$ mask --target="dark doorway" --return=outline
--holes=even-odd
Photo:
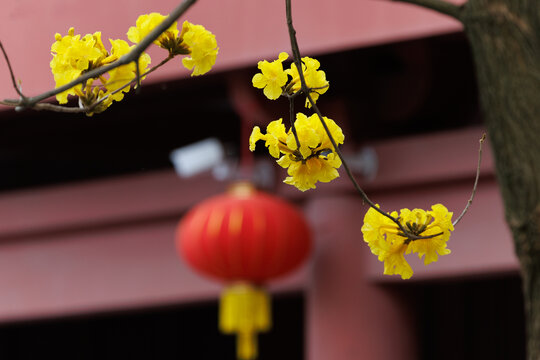
[[[175,359],[204,360],[208,359],[235,360],[235,336],[223,335],[217,330],[218,306],[217,302],[212,301],[185,305],[153,309],[31,322],[8,324],[0,327],[0,358],[12,360],[35,359],[77,360],[158,359],[162,360]],[[300,293],[273,296],[273,328],[270,332],[259,335],[259,360],[304,360],[304,297]]]

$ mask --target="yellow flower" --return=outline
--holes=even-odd
[[[274,158],[278,158],[277,163],[288,171],[288,176],[283,182],[294,186],[303,191],[314,188],[317,182],[328,182],[339,176],[337,169],[341,166],[341,160],[334,150],[324,128],[316,114],[309,117],[299,112],[296,118],[295,125],[299,146],[292,130],[286,131],[281,119],[271,122],[267,127],[266,134],[262,134],[259,127],[254,128],[250,137],[250,150],[254,152],[256,142],[263,139],[269,152]],[[323,117],[333,137],[337,144],[343,144],[344,136],[340,127],[333,120]]]
[[[255,150],[256,142],[260,140],[265,140],[265,146],[268,147],[270,155],[276,158],[280,158],[280,151],[289,152],[289,150],[286,146],[287,135],[285,129],[285,127],[282,123],[282,118],[271,122],[267,127],[267,134],[262,134],[259,127],[255,126],[253,130],[249,140],[250,144],[250,150],[253,151]]]
[[[411,267],[407,262],[404,257],[404,252],[406,245],[397,243],[390,246],[383,256],[379,255],[379,260],[384,262],[384,275],[401,275],[402,279],[408,279],[412,277],[413,271]]]
[[[454,229],[451,219],[452,213],[448,212],[447,208],[440,204],[432,205],[432,211],[425,212],[421,210],[416,209],[406,214],[402,214],[403,221],[412,223],[414,221],[419,224],[427,226],[421,235],[426,236],[442,234],[429,239],[419,239],[411,242],[408,247],[407,253],[417,253],[420,259],[425,255],[424,264],[427,265],[438,260],[438,255],[445,255],[450,254],[451,250],[446,248],[451,233]]]
[[[110,40],[111,48],[110,53],[103,45],[100,32],[85,35],[81,40],[80,34],[74,35],[74,29],[70,28],[66,37],[56,33],[55,42],[51,47],[53,58],[50,64],[56,83],[57,88],[74,80],[84,73],[115,61],[130,51],[130,46],[123,40]],[[95,108],[86,114],[90,116],[94,113],[103,112],[113,101],[119,101],[123,99],[124,93],[130,90],[130,85],[115,94],[111,93],[135,79],[136,73],[135,65],[131,63],[113,69],[107,73],[94,79],[89,80],[57,95],[57,99],[61,105],[67,102],[68,95],[78,95],[80,105],[86,107],[92,107],[95,103],[100,102]],[[150,57],[144,53],[139,57],[139,66],[141,74],[145,73],[150,62]],[[101,84],[95,81],[99,79]]]
[[[340,176],[336,169],[341,166],[341,162],[338,156],[334,153],[331,153],[325,156],[315,156],[303,161],[295,159],[295,157],[291,155],[284,155],[278,160],[278,164],[283,167],[288,169],[288,176],[284,181],[284,183],[292,185],[302,191],[308,190],[312,188],[316,188],[315,184],[319,181],[322,182],[328,182]]]
[[[99,102],[99,104],[93,108],[93,110],[85,112],[87,116],[91,116],[95,113],[100,113],[106,110],[112,103],[113,99],[110,97],[105,97],[106,95],[104,91],[98,86],[93,86],[94,79],[90,79],[85,87],[85,91],[81,91],[80,89],[75,89],[75,93],[79,96],[79,101],[80,105],[85,107],[89,107]]]
[[[136,26],[128,29],[127,35],[129,40],[134,43],[139,43],[156,27],[164,21],[168,17],[155,12],[149,14],[145,14],[138,17],[136,21]],[[177,22],[174,22],[171,26],[160,35],[153,43],[173,53],[178,50],[178,45],[177,41],[179,32],[177,26]]]
[[[196,25],[184,20],[181,33],[179,34],[176,21],[154,41],[155,44],[169,51],[171,57],[178,55],[190,55],[182,59],[183,65],[189,70],[193,70],[192,76],[202,75],[210,71],[216,60],[219,49],[214,34],[207,30],[201,25]],[[152,13],[139,16],[136,22],[136,26],[129,29],[127,34],[130,41],[138,43],[163,21],[167,17],[158,13]]]
[[[387,238],[397,232],[395,229],[396,225],[392,220],[384,216],[372,208],[370,208],[366,213],[364,219],[364,223],[361,229],[364,237],[364,241],[367,242],[373,254],[378,256],[382,251],[387,251],[392,240]],[[394,211],[390,216],[397,217],[397,212]],[[392,230],[392,234],[387,233]]]
[[[187,48],[190,56],[182,59],[183,65],[188,69],[193,71],[192,76],[202,75],[210,71],[216,60],[219,49],[216,40],[215,36],[201,25],[195,25],[185,21],[183,24],[182,33],[180,37]]]
[[[364,237],[364,241],[368,243],[372,253],[378,256],[379,261],[384,262],[384,275],[400,274],[404,280],[410,278],[413,273],[412,269],[405,259],[404,254],[417,253],[420,258],[425,255],[424,262],[425,266],[438,260],[438,255],[448,255],[450,251],[446,247],[451,233],[454,229],[451,219],[453,213],[448,211],[446,207],[440,204],[432,205],[432,211],[427,211],[420,209],[401,209],[399,216],[395,211],[389,215],[397,219],[406,231],[416,237],[428,237],[417,239],[406,236],[392,220],[372,208],[367,211],[364,218],[364,224],[361,229]]]
[[[109,71],[109,79],[103,84],[107,91],[107,95],[113,100],[117,101],[121,101],[126,93],[130,90],[131,86],[122,87],[135,79],[137,74],[135,65],[134,63],[131,63],[115,68]],[[119,39],[117,40],[110,40],[112,47],[111,53],[114,57],[119,58],[129,52],[134,46],[130,47],[126,41]],[[139,64],[139,74],[143,74],[148,70],[148,66],[151,61],[149,54],[143,53],[140,57],[138,62]],[[111,93],[121,88],[123,89],[115,93]],[[141,80],[145,78],[142,76]]]
[[[55,41],[51,47],[53,58],[50,63],[51,70],[54,76],[57,88],[66,84],[78,78],[83,72],[92,70],[105,64],[111,61],[107,52],[101,40],[101,33],[87,34],[81,39],[79,34],[75,35],[73,27],[68,30],[68,35],[64,36],[57,33],[55,36]],[[60,104],[67,103],[67,95],[76,95],[73,88],[56,95]],[[76,87],[81,89],[81,85]]]
[[[325,93],[329,87],[329,83],[326,79],[325,71],[319,70],[320,64],[318,60],[307,57],[303,57],[302,60],[303,75],[307,86],[310,90],[310,94],[314,102],[316,102],[320,95]],[[301,83],[297,67],[295,63],[292,63],[290,68],[284,71],[293,78],[287,87],[287,90],[291,95],[301,90]],[[306,101],[306,107],[310,108],[312,106],[307,98]]]
[[[288,58],[288,54],[284,52],[279,54],[278,59],[271,62],[264,60],[258,62],[258,67],[261,72],[254,75],[252,80],[253,86],[260,89],[264,89],[263,91],[266,97],[272,100],[279,98],[283,92],[283,88],[287,82],[288,78],[287,74],[283,69],[282,62]]]

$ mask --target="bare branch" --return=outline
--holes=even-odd
[[[193,5],[198,0],[185,0],[177,6],[162,23],[155,28],[138,44],[127,54],[116,61],[105,66],[97,68],[82,75],[78,78],[65,85],[33,97],[23,98],[15,110],[21,110],[32,107],[39,102],[48,98],[56,95],[88,80],[99,76],[117,67],[128,64],[137,60],[144,51],[156,39]]]
[[[3,99],[5,100],[0,100],[0,105],[2,105],[14,107],[18,106],[19,102],[19,100],[7,99]]]
[[[6,61],[10,74],[12,81],[13,86],[20,97],[24,99],[25,97],[20,90],[15,78],[14,72],[11,65],[9,58],[1,41],[0,42],[0,48]]]
[[[453,222],[453,226],[456,226],[461,220],[465,214],[468,210],[472,203],[476,192],[478,182],[480,174],[480,169],[482,157],[482,145],[486,138],[486,134],[484,133],[479,141],[479,145],[478,160],[477,166],[476,175],[471,196],[468,201],[467,204],[458,218]]]
[[[433,10],[442,14],[450,16],[456,19],[461,21],[461,15],[462,7],[443,0],[391,0],[393,1],[413,4],[424,8]]]
[[[38,111],[45,110],[57,112],[70,113],[83,113],[88,111],[88,108],[74,107],[69,107],[61,105],[57,105],[48,103],[38,103],[31,108]],[[5,99],[7,100],[0,100],[0,104],[7,106],[16,107],[20,105],[20,101],[18,100]]]
[[[48,103],[39,103],[34,105],[32,109],[35,110],[45,110],[57,112],[70,113],[82,113],[87,112],[87,108],[75,107],[70,107],[59,105],[52,104]]]

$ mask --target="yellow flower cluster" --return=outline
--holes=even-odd
[[[208,72],[215,63],[219,49],[216,40],[215,36],[201,25],[196,25],[184,20],[181,33],[177,28],[177,23],[175,22],[153,42],[163,49],[168,50],[171,57],[178,55],[191,55],[182,59],[183,64],[188,70],[193,70],[192,76],[202,75]],[[130,41],[138,43],[167,17],[156,12],[139,16],[136,22],[136,26],[129,29],[127,34]]]
[[[100,31],[82,36],[75,33],[74,28],[70,28],[67,35],[55,34],[55,41],[50,48],[53,56],[50,65],[57,88],[67,84],[76,79],[82,74],[111,63],[130,52],[134,45],[130,46],[125,40],[119,39],[114,40],[110,39],[111,47],[109,52],[102,43]],[[193,71],[192,75],[201,75],[209,71],[215,63],[218,51],[215,36],[200,25],[194,25],[185,20],[180,35],[175,23],[155,40],[155,44],[168,50],[170,58],[179,55],[190,55],[182,60],[185,67]],[[75,95],[79,97],[79,104],[85,108],[94,107],[86,115],[102,112],[111,105],[113,101],[120,101],[131,88],[130,84],[137,77],[137,68],[133,62],[113,69],[107,73],[60,93],[56,97],[60,105],[68,102],[68,95]],[[137,44],[167,17],[157,13],[153,13],[139,16],[136,22],[136,26],[130,28],[127,34],[130,41]],[[138,60],[138,72],[143,80],[151,60],[149,54],[143,53]]]
[[[82,73],[87,72],[115,61],[125,54],[129,52],[131,48],[126,41],[120,39],[116,40],[110,40],[111,50],[107,51],[101,39],[101,33],[88,34],[81,38],[79,34],[75,35],[74,28],[70,28],[67,35],[55,34],[55,41],[50,48],[53,55],[50,65],[57,87],[63,86],[79,77]],[[82,104],[90,105],[99,100],[108,97],[92,112],[101,112],[111,105],[113,100],[120,101],[123,97],[123,92],[129,91],[129,86],[114,94],[110,94],[136,77],[136,69],[134,64],[128,64],[117,68],[110,72],[108,77],[100,76],[101,87],[94,84],[94,80],[89,81],[85,84],[76,86],[61,93],[56,96],[59,103],[66,104],[68,95],[78,95]],[[145,72],[150,62],[150,57],[144,53],[139,60],[139,69],[141,73]]]
[[[277,159],[277,163],[284,168],[287,168],[289,177],[284,180],[285,183],[292,185],[303,191],[313,188],[318,181],[328,182],[339,176],[337,169],[341,166],[341,160],[333,150],[330,140],[317,115],[315,114],[309,117],[299,112],[296,116],[295,126],[297,135],[296,138],[290,128],[287,133],[281,119],[273,121],[267,126],[266,134],[262,134],[258,125],[254,128],[250,137],[250,150],[254,152],[257,141],[264,140],[270,154]],[[337,144],[343,144],[344,136],[340,127],[331,119],[323,117],[333,137]],[[301,140],[298,145],[297,139]]]
[[[399,214],[395,211],[390,214],[393,218],[397,218],[404,229],[415,237],[407,236],[392,220],[378,212],[373,208],[369,208],[364,218],[364,224],[361,229],[364,237],[364,241],[368,243],[372,253],[378,256],[379,261],[384,262],[384,274],[389,275],[399,274],[404,279],[409,279],[413,274],[413,270],[404,257],[405,254],[416,253],[420,259],[424,256],[424,264],[427,265],[438,260],[438,255],[448,255],[451,251],[446,248],[451,232],[454,228],[451,220],[453,213],[448,211],[446,207],[441,204],[432,205],[432,210],[428,211],[420,209],[401,209]]]
[[[134,43],[139,43],[155,28],[166,19],[166,16],[153,12],[155,13],[146,14],[139,16],[136,21],[136,26],[129,28],[127,35],[129,40]],[[153,43],[160,47],[168,50],[173,53],[186,54],[188,50],[180,46],[178,35],[177,22],[174,22],[171,26],[160,35]]]
[[[298,70],[293,62],[290,68],[285,70],[283,68],[283,63],[288,57],[287,53],[283,52],[279,54],[278,59],[271,62],[264,60],[258,62],[258,67],[261,72],[254,75],[252,82],[254,87],[262,89],[266,97],[272,100],[279,98],[282,94],[293,95],[301,90],[301,83]],[[315,103],[320,95],[325,93],[329,87],[329,83],[326,79],[325,71],[319,70],[320,62],[309,57],[303,57],[302,60],[303,75],[307,86],[310,90],[310,95]],[[310,103],[306,98],[306,107],[311,107]]]

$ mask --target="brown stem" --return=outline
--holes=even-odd
[[[457,219],[453,222],[453,226],[456,226],[461,220],[468,210],[472,203],[475,196],[476,191],[480,173],[481,162],[482,158],[482,145],[486,138],[486,134],[484,133],[479,141],[478,163],[477,164],[476,175],[471,195],[465,207],[462,212]]]
[[[139,64],[139,60],[140,56],[134,61],[136,72],[136,83],[137,89],[139,89],[141,84],[141,77]]]
[[[291,127],[291,130],[294,136],[296,143],[298,151],[300,151],[300,142],[297,133],[295,125],[294,103],[294,98],[290,97],[289,98],[289,115]]]
[[[47,103],[38,103],[33,106],[32,109],[40,111],[40,110],[44,110],[57,112],[70,113],[80,113],[87,112],[87,109],[78,107],[69,107]]]
[[[0,42],[0,48],[6,61],[10,74],[13,86],[15,90],[23,100],[25,97],[17,85],[13,69],[12,68],[9,58],[1,41]]]

